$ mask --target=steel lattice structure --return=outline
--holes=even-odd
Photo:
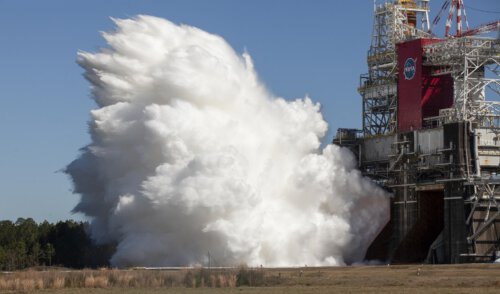
[[[393,2],[388,2],[375,8],[372,39],[367,59],[368,67],[368,74],[362,75],[360,79],[360,86],[358,90],[362,96],[363,112],[363,132],[365,136],[370,136],[396,132],[397,124],[397,71],[396,44],[402,41],[416,38],[431,37],[427,32],[429,28],[428,15],[429,11],[428,0],[423,0],[417,5],[412,1],[400,0]],[[421,15],[422,29],[416,29],[416,18]]]
[[[433,66],[437,68],[433,74],[438,75],[451,74],[454,80],[454,107],[450,109],[443,109],[440,115],[445,122],[456,121],[466,121],[489,127],[499,126],[500,111],[500,39],[491,39],[466,37],[447,39],[424,47],[425,60],[424,64]],[[490,89],[493,96],[486,100],[486,89]]]
[[[358,90],[362,97],[363,113],[363,136],[359,136],[357,129],[340,129],[333,143],[349,148],[356,154],[361,171],[393,193],[391,200],[391,220],[370,247],[366,258],[402,262],[427,262],[438,263],[485,262],[500,258],[500,21],[494,21],[472,29],[468,29],[463,0],[446,0],[432,24],[436,26],[442,13],[449,9],[444,38],[439,38],[431,34],[428,21],[429,1],[407,0],[389,0],[375,8],[372,39],[367,59],[368,73],[361,76]],[[476,37],[479,33],[499,31],[498,38]],[[454,14],[456,13],[456,34],[450,35]],[[467,29],[462,30],[462,15]]]
[[[454,82],[454,104],[452,108],[441,110],[438,120],[443,124],[453,122],[467,122],[471,128],[488,128],[499,137],[500,131],[500,39],[494,39],[463,37],[451,38],[424,47],[425,64],[436,68],[434,75],[452,74]],[[469,228],[467,240],[470,252],[461,256],[478,257],[491,255],[498,247],[499,237],[494,227],[495,222],[500,219],[500,182],[497,178],[484,177],[480,163],[476,158],[476,167],[467,166],[464,180],[465,184],[473,189],[473,194],[465,203],[470,209],[466,224]],[[490,147],[479,148],[477,156],[486,155],[500,155],[495,143]],[[487,174],[495,176],[494,171],[489,171]],[[488,92],[494,97],[486,97]],[[477,252],[481,252],[481,256],[477,256]]]

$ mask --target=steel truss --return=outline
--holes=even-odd
[[[454,81],[454,102],[452,108],[440,110],[439,120],[441,124],[455,122],[467,122],[471,129],[470,132],[477,128],[488,128],[500,135],[500,39],[493,39],[465,37],[447,39],[442,41],[424,46],[424,65],[431,66],[435,76],[450,74]],[[475,162],[476,168],[476,174],[465,174],[464,187],[471,187],[473,192],[472,196],[464,202],[468,211],[466,225],[469,229],[467,240],[469,246],[468,253],[461,254],[461,256],[485,261],[490,260],[500,249],[500,179],[495,178],[499,168],[483,172],[479,162]],[[494,145],[487,148],[498,150],[499,146]],[[497,154],[497,151],[487,150],[493,154]],[[480,149],[479,153],[485,152]]]
[[[342,143],[343,135],[337,136],[336,143],[349,147],[358,155],[360,167],[364,175],[368,176],[393,192],[394,196],[391,200],[391,212],[396,212],[394,218],[390,252],[395,253],[406,237],[412,234],[411,229],[417,223],[420,201],[426,197],[439,197],[437,193],[442,193],[444,215],[437,219],[443,219],[443,230],[429,248],[443,253],[438,262],[489,261],[500,256],[500,43],[500,36],[496,39],[470,37],[480,29],[464,32],[441,40],[428,34],[429,28],[416,29],[416,19],[422,15],[421,25],[428,25],[428,1],[400,0],[388,1],[384,4],[375,8],[373,31],[370,49],[367,57],[368,73],[361,76],[358,90],[362,97],[363,107],[363,138],[356,137],[355,143]],[[423,46],[423,65],[435,76],[450,75],[453,80],[453,104],[450,108],[440,109],[438,116],[424,118],[424,128],[410,132],[398,133],[397,124],[397,92],[398,72],[396,44],[418,38],[434,39],[432,43]],[[452,1],[456,7],[461,7],[462,1]]]
[[[500,224],[497,223],[500,221],[500,203],[496,200],[500,200],[500,179],[488,178],[490,179],[477,179],[464,185],[472,186],[475,192],[466,203],[471,206],[470,211],[465,224],[470,227],[470,234],[467,239],[470,249],[469,255],[475,256],[478,251],[483,256],[488,256],[493,254],[500,249]]]
[[[500,109],[499,99],[500,95],[500,40],[480,38],[463,37],[461,38],[449,39],[424,46],[424,65],[433,66],[434,70],[433,75],[451,74],[454,80],[454,104],[452,109],[443,109],[440,114],[444,122],[467,121],[480,126],[493,127],[499,127]],[[486,100],[487,88],[495,97]]]
[[[362,96],[363,106],[363,132],[365,136],[393,133],[397,128],[397,65],[396,44],[402,41],[416,38],[431,37],[428,33],[428,14],[429,10],[428,1],[420,1],[419,6],[412,1],[399,0],[394,2],[388,2],[375,8],[372,40],[367,59],[368,67],[368,74],[362,75],[360,79],[360,86],[358,90]],[[422,29],[418,29],[410,23],[409,18],[416,17],[421,14]]]

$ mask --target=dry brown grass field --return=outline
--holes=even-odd
[[[141,293],[266,293],[273,294],[286,293],[404,293],[500,293],[500,264],[466,264],[464,265],[402,265],[378,266],[322,267],[250,269],[246,268],[230,269],[135,270],[102,269],[98,270],[29,270],[0,274],[0,292],[5,293],[33,292],[46,293],[82,293],[124,294]]]

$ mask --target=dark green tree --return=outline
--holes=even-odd
[[[50,243],[46,243],[44,247],[44,256],[43,254],[44,260],[46,265],[51,266],[52,264],[52,259],[55,255],[55,250],[54,246]]]
[[[63,221],[53,224],[46,221],[42,223],[38,224],[31,218],[19,218],[14,223],[10,221],[0,221],[0,270],[15,270],[40,265],[58,265],[72,268],[95,267],[107,266],[109,261],[110,256],[115,252],[115,245],[96,245],[87,234],[89,223],[76,222],[71,220]]]

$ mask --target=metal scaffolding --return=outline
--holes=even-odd
[[[363,114],[363,132],[365,136],[393,133],[397,128],[397,63],[396,44],[402,41],[418,38],[430,37],[429,30],[428,12],[429,12],[428,0],[419,1],[419,5],[410,0],[399,0],[392,2],[387,2],[380,6],[375,8],[372,38],[367,60],[368,66],[368,73],[360,76],[360,86],[358,90],[362,96]],[[417,19],[419,15],[422,28],[417,30]]]
[[[476,180],[469,183],[474,189],[475,192],[472,196],[466,203],[472,207],[466,221],[466,225],[469,226],[469,236],[466,238],[469,246],[469,253],[461,255],[465,257],[473,257],[478,258],[492,256],[499,248],[500,244],[500,232],[495,224],[500,218],[500,178],[492,178],[485,180]]]
[[[441,110],[440,115],[445,122],[462,121],[467,121],[482,127],[499,127],[500,109],[500,39],[490,39],[466,37],[446,39],[442,41],[424,46],[424,64],[434,68],[433,75],[451,74],[454,81],[454,108]],[[492,97],[486,100],[486,94],[489,90]]]
[[[359,136],[355,129],[340,129],[334,143],[350,148],[356,154],[362,172],[392,192],[391,205],[391,221],[387,228],[391,235],[374,241],[373,254],[380,244],[389,255],[369,257],[399,262],[425,261],[438,263],[479,262],[489,261],[500,256],[500,21],[492,22],[473,29],[461,30],[461,13],[465,14],[462,0],[446,0],[440,13],[450,7],[445,38],[438,38],[430,33],[428,16],[429,10],[428,1],[404,0],[394,0],[375,7],[372,39],[367,58],[368,73],[361,75],[359,91],[362,97],[363,113],[363,136]],[[415,39],[424,39],[419,47],[425,81],[411,88],[398,88],[399,76],[397,44]],[[406,128],[401,123],[398,130],[398,114],[400,122],[408,113],[398,113],[399,98],[401,111],[412,112],[411,108],[405,106],[409,91],[418,91],[433,80],[437,81],[430,99],[436,104],[427,104],[427,114],[420,113],[416,127]],[[451,36],[451,23],[455,10],[457,14],[457,33]],[[498,38],[477,37],[478,33],[499,31]],[[423,96],[410,107],[423,111]],[[439,21],[439,13],[432,25]]]

